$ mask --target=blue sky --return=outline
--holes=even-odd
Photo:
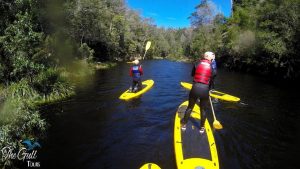
[[[169,27],[176,28],[190,27],[190,22],[188,18],[191,13],[195,11],[195,6],[199,4],[201,0],[126,0],[129,7],[136,10],[140,12],[143,17],[149,17],[153,18],[156,25],[160,27],[164,27],[169,28]],[[226,16],[230,16],[230,0],[212,0],[217,7],[218,10]]]

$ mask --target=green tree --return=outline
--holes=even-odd
[[[42,52],[41,45],[43,42],[43,33],[37,32],[33,29],[36,29],[29,13],[25,12],[26,13],[18,13],[16,16],[16,20],[5,29],[4,36],[2,36],[0,42],[3,49],[4,54],[1,58],[1,66],[3,71],[3,75],[1,78],[2,82],[6,82],[17,81],[25,77],[31,77],[36,74],[40,71],[46,68],[45,62],[46,64],[47,55]]]
[[[196,11],[192,13],[190,17],[189,18],[191,21],[192,26],[196,28],[201,26],[203,25],[212,24],[214,18],[217,13],[216,10],[216,8],[213,2],[209,0],[201,0],[200,4],[195,7]]]

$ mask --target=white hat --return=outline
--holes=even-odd
[[[139,63],[139,60],[137,59],[132,62],[132,63],[136,65],[140,64]]]
[[[216,59],[215,58],[215,54],[213,52],[207,51],[206,53],[205,51],[204,58],[210,60]]]

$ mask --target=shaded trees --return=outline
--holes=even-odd
[[[233,16],[228,19],[226,30],[227,35],[224,40],[228,56],[227,63],[230,67],[253,71],[260,70],[260,73],[269,74],[273,76],[278,76],[286,78],[292,78],[299,77],[299,45],[297,36],[299,35],[299,10],[300,0],[289,0],[287,1],[242,1],[235,4]]]
[[[218,58],[222,61],[224,65],[230,68],[254,72],[273,76],[277,76],[285,78],[295,78],[299,77],[300,71],[299,67],[300,63],[299,58],[299,28],[299,12],[300,0],[295,0],[279,1],[273,0],[269,1],[249,0],[234,1],[233,12],[232,17],[226,18],[219,14],[214,15],[213,8],[207,0],[203,0],[196,8],[195,12],[191,16],[191,22],[194,29],[194,33],[193,40],[191,44],[191,54],[195,57],[207,50],[212,50],[216,52]]]

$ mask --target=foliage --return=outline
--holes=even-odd
[[[89,47],[86,43],[85,43],[81,44],[81,45],[78,50],[79,54],[77,55],[81,58],[78,59],[85,59],[89,62],[92,62],[94,55],[94,50]]]
[[[286,1],[271,1],[271,3],[267,3],[265,2],[261,4],[261,8],[258,9],[258,13],[260,14],[258,18],[258,30],[257,34],[260,41],[260,49],[263,54],[269,56],[269,57],[264,60],[266,61],[272,70],[275,70],[275,72],[286,77],[294,77],[299,76],[299,65],[300,61],[299,54],[299,35],[300,25],[299,20],[300,0],[288,0]],[[266,11],[270,11],[267,14]]]
[[[18,13],[16,16],[17,20],[7,27],[5,30],[4,36],[2,36],[0,42],[4,52],[5,56],[1,58],[1,65],[3,72],[3,76],[1,79],[5,82],[16,81],[20,80],[23,76],[32,76],[36,74],[41,70],[45,69],[45,65],[42,63],[45,58],[43,55],[40,55],[39,50],[42,50],[38,47],[42,42],[43,34],[41,33],[35,32],[31,21],[30,15],[26,12],[23,14]]]
[[[105,1],[85,0],[76,2],[71,1],[64,4],[66,11],[66,23],[65,27],[67,34],[78,42],[85,43],[94,50],[95,55],[93,60],[98,61],[129,60],[135,58],[140,58],[144,55],[145,45],[148,40],[152,41],[152,46],[148,52],[146,58],[151,58],[156,56],[171,57],[184,56],[186,49],[189,49],[189,44],[185,42],[192,39],[189,37],[185,37],[183,29],[179,31],[172,29],[159,28],[155,26],[150,18],[142,18],[138,12],[130,9],[121,0]]]
[[[19,143],[20,140],[31,138],[38,139],[42,137],[44,132],[46,128],[46,124],[45,120],[41,118],[39,110],[38,105],[59,100],[69,96],[73,93],[73,89],[70,84],[64,81],[60,76],[58,70],[49,69],[44,72],[40,72],[33,80],[32,82],[24,78],[18,82],[14,82],[5,88],[1,89],[0,97],[2,98],[0,105],[0,147],[2,148],[6,146],[13,146],[16,150],[20,148]],[[13,161],[10,160],[0,161],[0,166],[13,167],[14,165]]]
[[[269,1],[243,1],[235,4],[233,14],[226,24],[227,28],[226,30],[227,36],[223,39],[226,47],[227,59],[224,59],[231,68],[237,68],[254,72],[268,74],[272,76],[277,76],[290,79],[299,77],[299,45],[298,41],[299,29],[299,11],[300,1],[296,0],[278,1],[273,0]]]
[[[190,16],[194,31],[194,36],[191,45],[190,53],[194,58],[198,58],[204,51],[211,50],[215,52],[219,61],[223,62],[223,65],[233,69],[243,70],[273,76],[292,79],[299,78],[300,71],[299,66],[300,62],[299,57],[299,44],[298,40],[299,32],[299,12],[300,0],[295,0],[279,1],[273,0],[267,1],[251,0],[245,0],[241,1],[234,1],[233,12],[231,17],[225,18],[218,14],[212,15],[213,8],[207,1],[203,1],[196,7],[196,11]]]
[[[11,146],[16,149],[20,148],[19,141],[29,138],[38,138],[42,136],[46,128],[46,124],[45,120],[40,117],[40,114],[34,104],[32,104],[32,100],[34,100],[40,96],[29,86],[27,81],[23,80],[18,83],[13,83],[10,87],[6,88],[2,96],[6,99],[1,103],[0,116],[0,147]],[[7,159],[2,161],[1,159],[0,166],[5,166],[11,168],[15,165],[12,160]]]
[[[3,108],[0,112],[1,116],[0,117],[0,147],[2,148],[6,146],[13,146],[17,151],[19,147],[20,149],[19,141],[30,138],[38,138],[42,136],[46,128],[45,120],[40,117],[40,113],[33,107],[25,101],[18,100],[7,98]],[[5,166],[13,169],[14,164],[12,160],[7,159],[0,161],[0,166]]]
[[[45,100],[43,101],[52,100],[56,100],[55,97],[59,98],[61,97],[63,98],[67,96],[71,93],[72,89],[71,85],[64,79],[61,77],[59,71],[52,68],[50,68],[45,71],[40,73],[34,78],[31,87],[32,85],[33,89],[42,97],[38,99],[41,100]]]
[[[0,101],[0,148],[7,146],[12,146],[17,149],[20,148],[20,140],[24,139],[33,138],[38,139],[42,137],[47,125],[45,120],[41,116],[39,110],[39,105],[60,100],[74,94],[74,85],[71,80],[63,76],[64,72],[71,71],[71,67],[76,67],[78,71],[85,70],[85,73],[77,73],[76,76],[86,76],[87,71],[90,75],[93,70],[85,65],[88,65],[87,61],[93,61],[93,51],[87,44],[74,42],[74,39],[67,37],[65,31],[52,32],[48,30],[54,30],[52,26],[57,23],[49,24],[45,20],[47,18],[42,11],[46,11],[46,8],[41,1],[35,0],[5,1],[0,1],[0,24]],[[8,160],[5,161],[1,160],[0,164],[0,168],[12,168],[16,167],[14,161]],[[72,66],[79,62],[79,66]],[[39,7],[44,7],[44,9],[39,9]],[[67,73],[72,74],[72,72]]]
[[[216,11],[216,7],[212,1],[210,0],[201,0],[200,4],[195,7],[196,11],[192,13],[190,17],[188,18],[192,21],[191,22],[193,28],[197,28],[208,24],[212,24],[215,16],[216,16],[217,12]]]

